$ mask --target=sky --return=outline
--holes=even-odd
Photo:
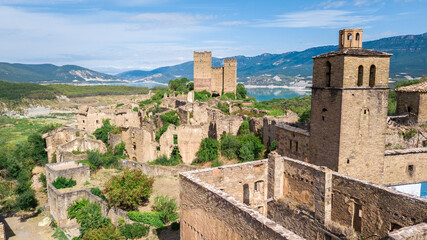
[[[427,0],[343,0],[309,1],[265,0],[261,1],[245,0],[212,0],[208,1],[198,0],[181,1],[175,0],[39,0],[0,0],[0,61],[4,62],[37,64],[42,63],[50,63],[58,65],[72,64],[111,74],[132,70],[149,70],[159,67],[173,65],[192,60],[194,51],[212,51],[213,57],[229,57],[238,55],[255,56],[264,53],[282,53],[290,51],[300,51],[314,46],[333,45],[338,44],[338,30],[345,28],[364,28],[364,41],[399,35],[427,33]]]

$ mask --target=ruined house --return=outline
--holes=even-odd
[[[336,239],[425,239],[427,232],[427,199],[413,196],[398,192],[389,188],[349,177],[326,168],[270,153],[269,159],[208,169],[197,170],[180,174],[181,194],[180,236],[182,240],[199,239],[313,239],[319,240]]]
[[[401,87],[396,89],[397,99],[396,114],[399,115],[409,114],[415,118],[416,122],[424,123],[427,122],[427,81],[425,81],[420,83],[408,86]]]
[[[391,185],[422,182],[427,180],[427,168],[424,164],[427,160],[427,149],[407,149],[403,151],[385,149],[386,142],[389,64],[390,54],[367,50],[362,48],[362,29],[347,29],[340,31],[339,37],[340,41],[339,50],[313,57],[313,80],[311,110],[311,119],[309,130],[283,124],[278,126],[277,131],[278,143],[277,147],[279,155],[291,157],[320,166],[325,166],[333,170],[348,176],[381,184]]]
[[[236,58],[224,59],[224,67],[212,67],[212,53],[207,51],[203,52],[194,52],[194,91],[200,91],[205,90],[212,93],[216,95],[221,95],[224,93],[236,93],[237,77],[237,62]]]

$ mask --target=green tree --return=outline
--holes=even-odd
[[[126,145],[124,141],[120,141],[122,142],[118,144],[114,147],[114,154],[119,156],[123,156],[126,146]]]
[[[186,78],[182,78],[180,79],[170,80],[168,84],[170,90],[172,91],[176,91],[181,92],[188,93],[189,90],[188,85],[191,82]]]
[[[236,89],[236,95],[238,99],[246,99],[247,95],[247,92],[243,84],[242,83],[238,83],[240,84],[237,84]]]
[[[152,209],[160,213],[160,217],[164,224],[167,224],[168,222],[175,221],[178,217],[177,210],[178,212],[178,207],[174,198],[170,199],[168,195],[160,195],[155,197]]]
[[[92,171],[95,171],[99,169],[103,164],[103,160],[99,152],[93,151],[92,151],[88,153],[88,157],[89,165]]]
[[[194,94],[194,100],[197,101],[197,100],[201,102],[205,102],[209,100],[210,98],[211,100],[211,93],[207,92],[209,91],[204,90],[199,92],[195,91]]]
[[[84,236],[83,235],[82,240],[124,240],[126,239],[117,228],[112,225],[107,225],[109,226],[104,226],[100,228],[92,229],[86,232]]]
[[[241,124],[241,126],[239,128],[239,135],[245,135],[250,133],[249,120],[250,119],[245,119]]]
[[[232,134],[225,134],[223,135],[222,135],[220,140],[221,150],[221,154],[229,159],[233,159],[237,157],[237,152],[239,148],[240,144],[240,141],[237,136],[233,136]]]
[[[204,139],[203,139],[200,145],[200,147],[197,153],[196,152],[197,159],[194,161],[197,163],[201,163],[209,161],[218,159],[219,157],[218,150],[219,152],[219,144],[217,140],[215,139],[210,138],[206,138]]]
[[[111,119],[104,119],[103,122],[103,126],[95,130],[94,135],[97,139],[102,140],[107,146],[108,144],[108,133],[116,129],[116,127],[111,125],[110,120]]]
[[[239,150],[239,158],[241,162],[253,161],[255,158],[253,151],[254,149],[253,144],[251,144],[248,142],[247,142],[243,144],[242,145]]]
[[[104,192],[108,200],[109,205],[112,206],[119,207],[125,210],[134,210],[138,206],[145,202],[147,202],[152,192],[152,190],[154,179],[142,173],[141,169],[125,169],[120,175],[114,176],[106,183]]]
[[[127,239],[138,239],[142,237],[147,235],[149,231],[149,226],[138,223],[134,223],[132,224],[122,224],[119,228],[120,233]]]

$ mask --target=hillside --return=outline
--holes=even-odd
[[[22,64],[0,63],[0,79],[3,80],[17,82],[51,83],[96,83],[120,81],[118,77],[97,72],[83,67],[72,65],[57,66],[50,64]]]
[[[298,85],[298,81],[303,86],[305,82],[310,81],[312,72],[312,57],[317,55],[336,50],[339,46],[324,46],[312,48],[302,51],[296,51],[279,54],[271,54],[267,53],[252,57],[236,56],[238,63],[238,81],[253,85],[267,84],[282,85]],[[419,77],[427,73],[427,33],[417,35],[408,35],[385,38],[373,41],[364,42],[363,48],[392,53],[390,71],[390,77],[401,79],[406,76]],[[138,70],[121,73],[116,75],[124,79],[145,81],[149,80],[162,82],[166,82],[170,79],[178,77],[182,77],[193,78],[193,63],[190,61],[178,65],[167,67],[158,68],[151,71],[140,71]],[[213,58],[213,66],[220,66],[223,59]]]

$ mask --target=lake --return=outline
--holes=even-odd
[[[292,88],[273,88],[265,87],[259,86],[261,87],[253,88],[247,88],[248,95],[251,97],[255,97],[256,100],[261,101],[270,100],[276,98],[291,98],[299,96],[304,96],[312,94],[310,89]],[[128,86],[145,87],[151,88],[157,86],[167,86],[167,84],[153,83],[129,83]]]

